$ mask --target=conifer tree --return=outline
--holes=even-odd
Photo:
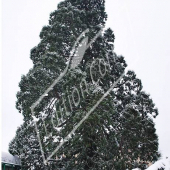
[[[83,170],[91,169],[95,170],[104,169],[131,169],[137,166],[143,169],[147,166],[148,162],[156,161],[159,157],[158,148],[158,138],[155,132],[155,127],[152,119],[158,115],[158,111],[149,95],[142,91],[142,84],[133,71],[128,71],[109,94],[75,132],[71,135],[69,140],[60,148],[56,154],[52,156],[49,164],[45,166],[42,159],[41,153],[35,131],[32,125],[33,118],[30,108],[45,91],[64,70],[66,68],[69,61],[70,52],[80,34],[85,30],[90,29],[82,36],[81,41],[86,40],[90,42],[105,24],[107,17],[104,0],[66,0],[58,4],[58,9],[50,14],[49,25],[43,27],[40,36],[41,40],[39,44],[31,50],[30,58],[33,62],[33,68],[29,71],[27,75],[23,75],[19,84],[20,90],[17,94],[17,99],[16,108],[24,115],[24,125],[19,128],[14,139],[10,144],[9,151],[20,156],[27,167],[38,169],[72,169]],[[115,37],[113,31],[109,28],[104,31],[86,50],[82,60],[78,66],[74,68],[69,67],[69,72],[53,88],[43,99],[34,110],[40,137],[44,154],[46,158],[50,155],[75,126],[112,86],[124,72],[127,65],[123,56],[117,56],[113,49]],[[71,108],[67,97],[74,91],[74,87],[81,89],[80,85],[83,79],[89,85],[83,87],[85,92],[76,106],[71,101]],[[79,101],[79,96],[75,96],[75,101]],[[67,100],[64,104],[61,102],[63,98]],[[67,108],[68,113],[61,114]],[[75,54],[72,59],[72,64],[75,57]],[[101,74],[107,72],[104,77]],[[56,112],[59,113],[56,120]],[[92,65],[95,67],[90,71]],[[103,61],[107,61],[106,66]],[[43,120],[45,120],[46,127]]]

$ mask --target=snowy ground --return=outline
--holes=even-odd
[[[164,168],[164,170],[170,170],[170,156],[169,158],[165,158],[161,159],[154,164],[152,165],[148,168],[145,170],[158,170],[158,168]],[[134,169],[132,170],[141,170],[138,168]]]

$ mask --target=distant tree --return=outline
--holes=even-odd
[[[23,170],[25,169],[29,169],[35,167],[37,168],[35,169],[43,169],[44,167],[44,163],[42,160],[42,158],[39,143],[37,139],[37,137],[34,126],[27,126],[25,123],[22,125],[17,129],[15,138],[10,142],[9,147],[9,152],[14,155],[18,155],[20,157],[22,165]]]
[[[142,89],[142,84],[133,71],[128,71],[110,93],[83,123],[71,136],[69,140],[61,147],[57,153],[57,160],[55,155],[53,155],[49,164],[44,167],[36,134],[32,125],[30,125],[33,119],[30,108],[52,83],[63,71],[66,67],[69,60],[70,52],[77,38],[82,32],[88,28],[89,32],[84,35],[80,41],[84,41],[87,36],[89,43],[105,24],[107,17],[105,10],[105,0],[65,0],[58,5],[58,9],[50,14],[49,26],[44,26],[40,34],[41,42],[31,50],[31,59],[34,65],[27,75],[23,76],[19,84],[20,90],[17,94],[17,99],[16,108],[24,115],[24,125],[19,128],[14,139],[10,144],[9,151],[18,155],[22,158],[24,165],[31,169],[31,165],[36,169],[78,169],[76,170],[91,169],[95,170],[104,169],[129,169],[139,167],[143,169],[147,166],[148,162],[156,161],[159,157],[158,148],[158,138],[155,132],[155,127],[152,119],[159,114],[151,98]],[[112,30],[109,28],[103,32],[89,48],[85,52],[83,59],[77,67],[70,70],[64,77],[44,98],[34,110],[38,128],[43,150],[46,158],[51,154],[64,138],[86,114],[106,92],[122,74],[127,66],[123,56],[117,56],[113,49],[113,45],[115,37]],[[86,92],[79,102],[78,106],[73,106],[73,100],[71,109],[69,102],[61,103],[63,97],[70,95],[73,91],[75,86],[80,88],[82,80],[87,81],[88,87],[83,86]],[[67,114],[61,114],[65,108],[69,109]],[[92,76],[98,82],[97,86],[92,80]],[[91,76],[90,71],[92,63],[94,65]],[[76,101],[80,98],[76,95],[75,99]],[[44,119],[47,126],[44,128]],[[58,119],[54,116],[58,113]],[[106,66],[103,61],[107,61]],[[101,69],[99,74],[99,64]],[[106,71],[105,76],[101,76]],[[54,128],[55,124],[59,128]],[[58,100],[58,104],[54,103]],[[50,121],[54,119],[53,123]]]

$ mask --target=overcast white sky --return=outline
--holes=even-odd
[[[170,33],[170,0],[137,0],[128,0],[125,4],[125,0],[106,0],[106,10],[108,14],[108,18],[107,27],[111,27],[114,31],[116,37],[115,44],[115,52],[124,56],[128,64],[129,69],[133,69],[142,81],[145,91],[150,94],[152,98],[159,110],[159,115],[156,120],[156,127],[160,145],[159,148],[164,157],[170,155],[170,113],[169,108],[170,102],[169,98],[170,94],[169,84],[170,84]],[[16,93],[19,90],[18,85],[22,74],[26,74],[32,66],[32,63],[29,57],[30,49],[37,45],[39,41],[39,34],[43,25],[48,25],[49,14],[57,8],[58,0],[14,0],[2,0],[2,7],[3,16],[2,21],[2,65],[2,135],[2,151],[8,151],[8,144],[15,135],[16,128],[22,123],[22,115],[15,109]]]

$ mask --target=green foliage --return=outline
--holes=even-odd
[[[152,118],[157,116],[158,112],[149,95],[142,91],[142,84],[133,71],[128,71],[107,97],[99,105],[70,138],[59,150],[57,153],[58,160],[54,154],[52,159],[46,167],[43,163],[40,148],[32,121],[33,120],[30,107],[44,92],[66,67],[69,58],[70,52],[77,38],[88,27],[90,31],[85,36],[91,40],[106,22],[107,16],[105,12],[105,0],[65,0],[58,5],[58,9],[50,14],[49,25],[43,27],[40,36],[41,40],[39,44],[31,50],[31,59],[34,65],[27,75],[23,76],[19,84],[20,90],[17,94],[17,100],[16,107],[24,116],[24,124],[17,130],[15,138],[11,142],[9,148],[10,153],[19,155],[25,167],[29,169],[33,167],[36,169],[68,169],[83,170],[91,169],[95,170],[106,169],[131,169],[137,166],[143,169],[150,162],[157,160],[159,156],[158,149],[158,138],[155,132],[155,127]],[[124,57],[116,55],[113,50],[113,45],[115,37],[113,31],[109,28],[103,32],[101,36],[87,49],[83,58],[79,66],[69,71],[65,76],[48,94],[35,109],[35,115],[38,120],[37,124],[44,153],[46,158],[51,154],[60,143],[95,104],[122,74],[127,66]],[[70,95],[73,91],[75,87],[79,87],[83,79],[88,83],[88,92],[82,96],[78,106],[73,106],[69,111],[69,115],[59,116],[60,121],[60,130],[54,128],[51,122],[51,115],[54,115],[56,111],[53,107],[65,109],[62,103],[55,105],[54,100],[60,101],[64,95]],[[107,72],[104,77],[99,76],[98,67],[100,59],[109,62],[106,66]],[[99,80],[97,87],[92,83],[92,78],[90,75],[90,67],[95,60],[96,62],[92,74],[95,80]],[[48,127],[44,128],[43,119],[44,115]],[[47,137],[46,130],[51,134]],[[69,103],[66,103],[66,107],[69,108]],[[104,67],[100,68],[104,73]],[[76,100],[78,100],[78,96],[75,96]],[[54,125],[59,120],[55,120]]]

